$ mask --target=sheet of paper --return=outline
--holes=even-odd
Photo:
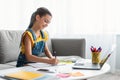
[[[60,66],[56,68],[57,73],[71,73],[72,72],[72,68],[68,65],[69,66],[65,65],[67,66]],[[66,69],[66,67],[67,67],[67,68]]]
[[[84,76],[84,74],[80,72],[73,72],[69,74],[74,77]]]
[[[61,63],[65,63],[68,64],[76,62],[78,59],[83,59],[81,57],[77,56],[60,56],[62,57],[58,57],[58,58]]]
[[[35,79],[36,80],[60,80],[60,78],[56,76],[50,75],[45,75],[45,76]]]
[[[60,73],[55,76],[57,76],[61,78],[66,78],[70,77],[70,74]]]
[[[51,64],[43,63],[29,63],[28,65],[33,67],[36,68],[40,68],[52,66]]]

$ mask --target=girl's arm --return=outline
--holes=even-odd
[[[49,50],[47,44],[45,42],[45,53],[47,57],[52,58],[53,58],[52,54]]]
[[[23,41],[25,46],[25,55],[28,61],[35,62],[40,62],[52,64],[57,64],[56,60],[55,58],[54,60],[50,54],[49,57],[51,58],[53,59],[51,59],[39,57],[38,56],[32,55],[32,48],[31,41],[28,35],[26,34],[24,37]]]

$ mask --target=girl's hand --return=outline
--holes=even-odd
[[[57,58],[50,58],[52,59],[48,59],[48,63],[51,64],[55,65],[59,63],[57,62],[59,62]]]

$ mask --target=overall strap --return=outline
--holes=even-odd
[[[30,31],[33,37],[34,41],[37,39],[35,33],[31,30],[33,29],[28,28],[30,29],[27,29],[27,31]],[[44,32],[41,30],[40,29],[40,33],[43,39],[45,38]]]
[[[32,29],[28,28],[30,29],[27,29],[27,31],[30,31],[33,37],[34,42],[36,40],[36,36],[34,32],[33,33]]]
[[[43,39],[45,39],[45,36],[43,31],[41,30],[40,29],[40,34],[41,34]]]

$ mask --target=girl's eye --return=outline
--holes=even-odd
[[[46,23],[49,21],[45,20]]]
[[[48,20],[44,20],[44,22],[49,23],[49,21]]]

